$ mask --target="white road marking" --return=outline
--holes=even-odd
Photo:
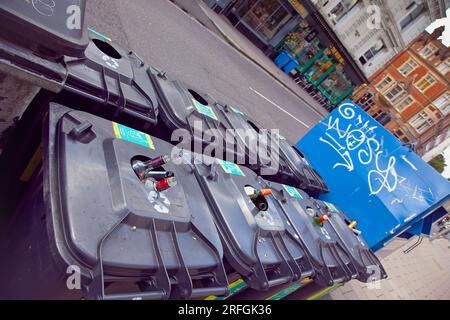
[[[266,97],[256,90],[250,87],[249,88],[249,89],[265,100],[273,105],[291,117],[300,123],[304,126],[309,129],[311,127],[305,123],[281,107],[277,104]]]

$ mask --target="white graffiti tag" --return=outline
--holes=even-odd
[[[344,103],[338,108],[339,117],[330,116],[326,124],[327,128],[324,134],[318,140],[330,146],[340,157],[341,161],[337,162],[333,165],[333,169],[343,167],[349,172],[355,171],[355,164],[365,166],[369,166],[374,169],[368,171],[367,177],[370,195],[375,195],[379,193],[383,190],[390,192],[396,190],[398,183],[398,177],[395,167],[397,161],[394,156],[388,156],[383,147],[383,138],[378,139],[374,131],[378,127],[370,124],[370,120],[365,120],[361,114],[356,114],[354,105],[351,103]]]

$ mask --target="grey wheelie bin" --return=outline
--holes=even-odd
[[[249,167],[261,174],[267,179],[282,183],[293,184],[313,194],[320,193],[329,191],[326,184],[304,156],[300,152],[290,145],[286,138],[280,135],[278,137],[278,148],[273,148],[274,142],[269,134],[267,138],[268,142],[268,147],[267,156],[279,159],[279,166],[276,174],[265,174],[261,169],[264,165],[264,161],[268,161],[257,154],[255,149],[257,144],[254,142],[261,138],[259,134],[263,128],[258,122],[244,114],[242,111],[229,105],[218,103],[216,106],[227,121],[228,125],[239,132],[239,129],[246,134],[238,134],[238,144],[245,145],[244,149],[247,156],[246,161]]]
[[[85,0],[62,0],[58,1],[1,1],[0,6],[0,97],[0,154],[4,146],[10,130],[15,124],[41,87],[53,92],[61,91],[67,75],[67,71],[62,60],[64,56],[81,56],[88,43],[84,25]]]
[[[226,261],[236,272],[240,274],[251,287],[257,290],[266,290],[273,286],[297,280],[312,275],[312,266],[308,263],[306,254],[295,234],[287,230],[282,215],[275,204],[275,200],[269,195],[258,195],[264,186],[264,181],[248,168],[218,159],[204,157],[194,162],[196,176],[203,191],[209,202],[223,243]],[[251,195],[257,195],[254,199]]]
[[[315,201],[320,210],[329,217],[329,223],[331,227],[339,236],[341,245],[346,248],[349,253],[353,263],[356,267],[358,274],[357,279],[362,282],[369,282],[387,278],[387,274],[380,261],[370,249],[359,230],[355,229],[350,226],[352,222],[345,215],[342,211],[337,208],[334,204],[318,200]]]
[[[331,286],[337,283],[349,281],[357,275],[356,269],[348,249],[341,244],[340,236],[331,225],[329,221],[320,222],[319,219],[322,214],[316,206],[313,198],[312,198],[302,190],[291,186],[274,182],[268,182],[271,189],[276,200],[276,204],[281,210],[289,223],[288,229],[291,229],[299,238],[315,271],[313,279],[319,284],[327,286]]]
[[[0,298],[39,299],[185,299],[228,294],[228,285],[223,263],[223,248],[207,202],[204,197],[189,163],[161,162],[145,172],[150,176],[162,172],[172,172],[171,178],[178,180],[162,189],[160,180],[143,182],[134,167],[135,162],[153,161],[171,153],[172,145],[130,128],[83,112],[52,104],[48,122],[43,137],[43,165],[33,179],[24,198],[1,241]]]
[[[158,95],[159,103],[159,116],[161,120],[158,124],[158,128],[165,124],[164,132],[157,131],[166,140],[170,140],[172,132],[178,129],[182,129],[190,134],[190,141],[182,141],[180,145],[200,153],[204,152],[207,155],[233,161],[237,159],[243,152],[235,138],[231,136],[232,142],[227,144],[227,129],[231,129],[229,128],[219,112],[212,97],[180,81],[171,79],[167,76],[165,72],[154,68],[150,68],[149,73],[151,77]],[[228,135],[233,133],[228,131]]]
[[[85,111],[110,118],[119,119],[128,123],[133,127],[148,129],[156,125],[158,112],[157,96],[150,78],[147,73],[149,66],[145,64],[137,54],[132,51],[128,50],[113,42],[99,36],[93,32],[89,33],[90,42],[82,57],[66,57],[64,61],[68,70],[68,76],[63,91],[58,97],[60,102],[74,107],[81,108]]]

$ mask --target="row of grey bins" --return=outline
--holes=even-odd
[[[257,139],[261,127],[238,110],[191,89],[180,82],[170,80],[165,73],[148,66],[135,54],[92,33],[88,44],[81,55],[66,55],[55,62],[67,70],[62,91],[56,94],[42,91],[26,111],[18,127],[26,128],[30,119],[41,124],[42,136],[37,143],[41,147],[42,161],[35,171],[18,206],[0,237],[0,298],[9,299],[198,299],[213,295],[228,295],[228,275],[238,272],[252,289],[262,290],[308,277],[325,286],[356,279],[368,281],[376,268],[383,279],[385,271],[362,237],[355,234],[348,226],[348,218],[333,205],[317,200],[310,196],[327,191],[325,183],[303,157],[282,138],[280,144],[280,169],[276,175],[261,177],[263,162],[253,155],[248,138],[237,135],[235,146],[223,148],[234,156],[230,162],[218,160],[223,154],[205,156],[174,145],[167,141],[174,130],[181,128],[191,132],[191,142],[206,147],[205,137],[196,134],[195,125],[201,122],[204,129],[213,129],[224,134],[226,129],[253,129],[250,139]],[[150,191],[134,172],[132,164],[135,160],[145,161],[169,154],[172,161],[153,170],[173,172],[178,183],[162,192]],[[248,195],[248,189],[271,189],[272,193],[257,199],[265,204],[264,209],[258,208]],[[316,218],[325,214],[330,218],[321,224],[316,224]],[[244,157],[246,164],[241,166],[232,163]]]

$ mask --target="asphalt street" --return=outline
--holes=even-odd
[[[145,61],[149,64],[166,71],[169,77],[177,78],[209,94],[216,99],[233,105],[256,119],[268,128],[276,128],[292,142],[296,142],[313,126],[320,120],[320,116],[309,106],[288,91],[256,65],[243,56],[223,40],[196,21],[168,0],[92,0],[87,2],[86,25],[106,35],[122,45],[133,50]]]

